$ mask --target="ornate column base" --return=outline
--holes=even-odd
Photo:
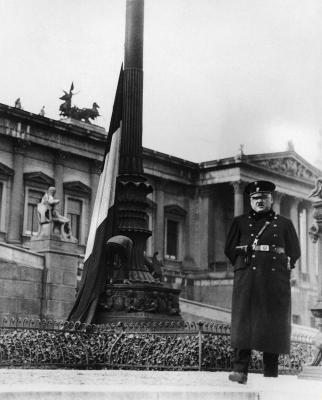
[[[179,296],[180,290],[165,287],[155,284],[111,284],[106,286],[106,290],[100,297],[98,305],[93,322],[95,324],[115,323],[119,322],[130,323],[138,322],[171,321],[182,321],[179,308]]]

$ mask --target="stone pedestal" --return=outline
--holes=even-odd
[[[61,121],[67,124],[74,125],[92,132],[96,132],[102,134],[106,134],[106,132],[105,128],[100,126],[85,122],[77,120],[73,118],[67,117],[69,118],[62,118]]]
[[[77,270],[80,257],[77,253],[77,244],[72,242],[64,241],[57,235],[52,234],[46,238],[33,238],[30,243],[30,250],[45,256],[45,264],[42,285],[42,299],[41,318],[61,320],[66,319],[72,307],[75,300],[75,292],[77,281]]]

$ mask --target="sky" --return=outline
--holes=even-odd
[[[195,162],[207,161],[237,155],[241,143],[246,154],[286,151],[289,139],[293,142],[296,151],[311,163],[322,167],[322,1],[317,0],[145,0],[143,146]],[[0,103],[11,105],[20,96],[23,109],[38,114],[44,104],[47,117],[59,119],[59,97],[74,83],[76,95],[72,102],[79,107],[90,107],[94,101],[99,104],[101,116],[96,120],[96,124],[108,128],[119,71],[124,56],[125,0],[0,0],[1,36]]]

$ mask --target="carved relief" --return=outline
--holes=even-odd
[[[318,177],[316,175],[302,164],[296,160],[288,157],[289,158],[262,160],[255,163],[266,168],[280,173],[289,175],[308,180],[314,180]]]
[[[115,288],[107,287],[106,291],[100,296],[99,302],[99,306],[101,310],[118,312],[122,311],[126,313],[141,312],[146,312],[163,314],[173,316],[180,315],[179,298],[177,293],[167,292],[163,292],[160,288],[152,290],[150,289],[137,290],[134,286],[133,288],[129,285],[127,290],[119,290]]]

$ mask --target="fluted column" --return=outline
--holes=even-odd
[[[147,238],[152,235],[148,228],[148,217],[146,212],[148,205],[146,197],[152,191],[152,187],[145,183],[146,179],[143,175],[142,152],[142,115],[143,109],[142,105],[143,95],[143,33],[144,11],[144,0],[126,0],[126,26],[123,89],[122,132],[119,175],[116,195],[117,199],[117,227],[120,234],[130,237],[134,241],[129,263],[129,280],[139,282],[155,282],[145,263],[144,254]]]
[[[142,153],[142,126],[143,104],[143,41],[144,19],[144,0],[127,0],[126,7],[125,55],[124,60],[123,91],[123,99],[122,138],[120,158],[120,174],[143,174]]]
[[[232,182],[232,183],[234,190],[234,216],[238,216],[244,213],[244,193],[245,183],[241,181],[235,181],[237,182]]]
[[[102,162],[98,160],[94,160],[91,165],[91,187],[92,191],[91,193],[90,212],[90,220],[92,215],[95,199],[98,187],[100,176],[100,174],[102,170]]]
[[[23,221],[23,210],[24,186],[23,181],[24,161],[25,151],[28,143],[20,140],[16,140],[14,146],[14,158],[13,162],[14,166],[14,171],[11,193],[10,210],[9,219],[8,238],[8,242],[11,243],[17,244],[21,243],[21,237]]]
[[[281,206],[281,201],[284,196],[284,194],[279,192],[274,192],[274,201],[273,208],[276,214],[280,214]]]
[[[63,212],[64,195],[63,186],[64,163],[65,158],[66,160],[66,155],[63,151],[57,150],[55,157],[55,162],[54,175],[56,191],[56,198],[60,200],[60,201],[55,207],[58,212],[62,214]]]

